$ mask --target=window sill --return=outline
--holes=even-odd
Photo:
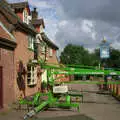
[[[28,50],[34,52],[34,49],[30,48],[28,48]]]
[[[41,52],[41,54],[45,54],[45,52]]]
[[[33,87],[37,85],[37,83],[29,83],[27,84],[29,87]]]

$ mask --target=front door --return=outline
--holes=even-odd
[[[2,79],[3,81],[2,76],[3,78],[2,74],[3,76],[2,71],[2,67],[0,65],[0,108],[4,107],[3,106],[3,82]]]

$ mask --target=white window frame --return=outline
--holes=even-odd
[[[43,25],[40,25],[40,33],[43,33],[44,32]]]
[[[53,49],[51,47],[49,50],[49,56],[52,57],[53,55]]]
[[[30,34],[28,37],[28,48],[32,49],[33,51],[34,49],[34,36],[33,38]]]
[[[31,67],[30,71],[28,71],[28,74],[30,74],[30,77],[27,76],[27,84],[30,85],[36,85],[37,83],[37,68],[32,66]]]
[[[27,24],[29,24],[31,22],[32,18],[32,17],[28,15],[27,18]]]
[[[24,9],[23,12],[23,21],[24,23],[28,24],[28,14],[27,9]]]

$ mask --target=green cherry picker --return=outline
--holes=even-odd
[[[114,69],[106,70],[101,70],[95,67],[83,66],[71,66],[73,65],[66,66],[62,66],[56,65],[58,66],[52,65],[43,65],[42,68],[47,70],[47,76],[48,88],[49,88],[47,93],[39,93],[41,98],[41,96],[47,96],[47,100],[45,100],[41,102],[35,107],[24,116],[24,120],[26,120],[28,118],[33,116],[39,112],[43,110],[47,107],[63,107],[61,108],[68,107],[66,108],[71,107],[77,108],[78,111],[80,111],[80,104],[77,102],[71,102],[71,98],[72,96],[79,97],[83,97],[83,94],[73,94],[69,93],[68,87],[67,85],[63,85],[57,86],[55,84],[55,80],[60,78],[55,78],[55,75],[61,74],[72,75],[78,74],[81,75],[120,75],[120,71],[118,70],[112,70]],[[60,98],[63,97],[65,98],[65,101],[61,102],[60,103]]]

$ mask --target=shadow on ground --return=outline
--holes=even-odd
[[[71,116],[62,116],[58,117],[44,118],[31,118],[28,120],[95,120],[85,115],[73,115]]]
[[[116,102],[117,103],[113,103],[103,102],[98,101],[100,102],[92,101],[86,101],[82,102],[85,103],[98,104],[120,104],[120,103]]]

